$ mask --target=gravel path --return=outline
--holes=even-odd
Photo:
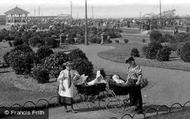
[[[165,104],[169,106],[174,103],[178,102],[182,104],[190,100],[190,73],[185,71],[173,70],[158,68],[148,67],[142,66],[144,76],[147,77],[150,83],[142,92],[143,94],[143,102],[147,105],[161,105]],[[127,69],[127,65],[122,63],[117,63],[99,58],[96,53],[103,51],[112,49],[114,48],[109,46],[95,45],[90,45],[88,46],[80,45],[76,47],[78,47],[84,51],[89,59],[93,64],[99,68],[104,68],[106,71],[119,72],[125,73]],[[106,111],[101,111],[87,112],[69,115],[69,114],[65,115],[63,112],[63,109],[50,109],[50,119],[92,119],[90,118],[97,119],[104,119],[101,117],[104,117],[108,119],[113,114]]]

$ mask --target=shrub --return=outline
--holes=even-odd
[[[146,43],[146,40],[144,39],[141,40],[143,41],[141,42]]]
[[[76,50],[73,50],[68,54],[69,60],[74,61],[72,60],[80,58],[83,59],[88,59],[86,56],[86,55],[83,51],[79,49],[74,49]]]
[[[169,61],[170,56],[171,52],[171,48],[170,48],[166,46],[164,47],[158,51],[157,56],[156,54],[156,59],[159,61]]]
[[[33,78],[37,80],[39,84],[40,83],[45,83],[49,82],[49,78],[50,79],[48,70],[46,69],[42,66],[38,65],[39,66],[34,67],[32,73]]]
[[[130,41],[128,39],[124,39],[124,43],[128,43]]]
[[[78,39],[77,37],[76,43],[81,44],[85,43],[84,42],[84,37],[79,37]]]
[[[44,46],[43,46],[39,48],[36,53],[37,61],[37,63],[42,63],[44,59],[45,58],[51,55],[52,53],[53,55],[53,50],[51,48]]]
[[[119,43],[119,40],[115,40],[115,43]]]
[[[74,65],[73,64],[73,69],[78,71],[80,75],[84,74],[89,76],[89,77],[93,76],[93,64],[89,61],[86,59],[76,58],[78,59],[74,59],[73,61]]]
[[[50,37],[46,37],[45,39],[44,37],[45,45],[46,46],[51,48],[55,48],[59,46],[59,41],[56,41],[54,38]]]
[[[140,56],[139,52],[137,48],[133,48],[131,51],[131,56],[134,57],[140,57]]]
[[[4,62],[9,66],[10,66],[10,62],[9,64],[10,60],[10,52],[7,52],[3,57]]]
[[[68,57],[64,52],[60,52],[52,54],[50,56],[45,59],[44,66],[49,72],[51,77],[53,77],[57,78],[61,70],[65,69],[65,65],[64,67],[63,63],[67,62],[69,58]]]
[[[162,42],[168,42],[172,43],[175,42],[175,37],[172,35],[167,33],[163,35]]]
[[[177,42],[184,42],[186,38],[187,34],[185,33],[178,33],[174,35],[175,41],[174,40],[175,44]]]
[[[91,43],[95,43],[100,44],[101,42],[101,38],[95,35],[93,37],[92,35],[89,39],[89,40]]]
[[[65,40],[65,43],[72,44],[76,43],[75,42],[74,38],[68,38],[68,40]]]
[[[183,45],[180,49],[180,55],[181,59],[185,62],[190,62],[190,42],[187,42],[187,43]]]
[[[26,45],[23,44],[23,45],[16,46],[12,51],[20,51],[25,53],[29,52],[33,52],[33,51],[30,46]]]
[[[16,37],[13,42],[14,47],[15,46],[22,45],[24,43],[21,38],[17,37]]]
[[[144,53],[146,57],[146,58],[151,59],[155,59],[156,57],[156,55],[158,51],[159,50],[163,47],[162,46],[161,44],[156,42],[151,42],[153,43],[150,43],[149,42],[148,47],[143,48]]]
[[[112,43],[112,40],[108,39],[104,40],[104,43],[108,43],[106,44]]]
[[[35,36],[29,39],[29,44],[33,47],[35,47],[39,44],[44,45],[45,44],[43,40],[42,39],[41,40],[39,36]]]
[[[155,31],[153,30],[150,34],[150,41],[153,42],[161,42],[162,35],[159,31]]]
[[[148,50],[148,46],[143,46],[142,51],[144,56],[146,57],[146,55],[148,51],[146,50]]]
[[[10,58],[9,63],[11,67],[12,67],[16,74],[29,74],[31,70],[31,69],[33,66],[35,54],[33,52],[29,52],[25,53],[21,51],[13,51],[9,53],[10,57],[9,55]]]

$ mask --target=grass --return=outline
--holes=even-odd
[[[2,69],[0,69],[0,94],[1,92],[0,99],[0,105],[10,106],[11,105],[15,103],[18,103],[22,105],[27,101],[31,100],[35,102],[39,99],[43,98],[48,99],[52,97],[53,96],[57,95],[57,88],[55,83],[38,84],[34,79],[28,76],[20,75],[16,75],[12,69],[10,68]],[[0,60],[3,61],[3,58],[4,54],[8,52],[12,49],[7,42],[0,42]],[[73,49],[76,49],[76,47],[72,45],[68,46],[64,46],[61,48],[52,49],[55,51],[53,52],[64,51],[66,52]],[[38,49],[36,48],[31,48],[35,51]],[[56,79],[51,79],[51,81],[54,81]]]
[[[125,62],[126,58],[130,56],[131,49],[133,48],[137,48],[139,50],[141,58],[136,58],[137,63],[144,66],[155,67],[169,69],[181,70],[186,71],[190,71],[190,63],[186,63],[178,59],[175,58],[177,57],[172,57],[171,60],[173,61],[160,62],[156,60],[152,60],[144,58],[142,50],[142,47],[145,45],[139,42],[130,42],[132,43],[124,44],[114,44],[108,45],[116,48],[111,50],[105,51],[98,53],[98,57],[99,56],[102,58],[116,62],[123,63]]]

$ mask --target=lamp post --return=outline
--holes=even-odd
[[[85,0],[85,45],[88,45],[88,24],[87,11],[87,0]]]
[[[160,12],[160,26],[162,29],[162,9],[161,0],[159,0],[159,4],[160,10],[159,8]]]

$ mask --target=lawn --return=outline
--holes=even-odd
[[[182,70],[186,71],[190,71],[190,63],[185,63],[181,60],[178,58],[172,56],[176,56],[173,54],[172,53],[171,60],[172,61],[160,62],[156,60],[152,60],[144,58],[142,50],[142,47],[148,44],[144,44],[139,42],[130,42],[126,44],[122,43],[117,43],[107,45],[109,46],[113,46],[114,48],[110,50],[106,51],[105,51],[98,53],[98,56],[105,59],[117,62],[124,63],[127,57],[130,57],[130,53],[132,48],[137,48],[139,50],[140,54],[140,58],[136,58],[137,63],[144,66],[154,67],[170,69]]]
[[[51,83],[42,84],[38,84],[37,81],[30,77],[26,75],[16,75],[12,69],[13,68],[1,68],[0,71],[0,103],[1,101],[0,105],[4,105],[9,106],[15,103],[18,103],[22,105],[27,101],[31,100],[35,102],[39,99],[40,99],[44,98],[49,100],[52,96],[56,96],[57,94],[57,87],[55,82],[52,82],[56,80],[57,79],[50,79]],[[0,61],[3,61],[3,58],[4,54],[8,52],[12,49],[7,42],[0,42]],[[62,46],[62,48],[58,48],[54,49],[53,48],[54,52],[65,51],[65,52],[73,49],[76,49],[76,47],[71,45],[72,46]],[[38,49],[36,48],[31,48],[35,51]]]

